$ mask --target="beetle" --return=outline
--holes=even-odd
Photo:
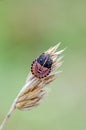
[[[34,60],[31,66],[31,70],[32,74],[36,76],[38,78],[43,78],[49,75],[50,74],[53,62],[53,61],[50,56],[50,54],[42,53],[38,58]]]

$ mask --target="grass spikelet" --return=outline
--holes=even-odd
[[[45,54],[49,54],[53,62],[51,68],[51,72],[46,77],[42,78],[38,78],[30,72],[28,77],[27,78],[27,79],[24,86],[23,87],[20,91],[13,103],[9,111],[3,121],[0,127],[0,130],[2,130],[4,125],[8,119],[11,115],[12,113],[15,109],[24,110],[29,110],[39,105],[41,101],[47,92],[46,85],[50,84],[58,75],[60,71],[58,70],[59,68],[62,64],[62,57],[63,59],[62,55],[61,55],[64,50],[57,51],[57,50],[60,45],[60,44],[59,42],[56,46],[52,47],[46,51],[45,50]]]

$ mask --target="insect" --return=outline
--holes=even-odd
[[[34,60],[31,67],[31,71],[33,75],[34,75],[38,78],[43,78],[50,74],[51,70],[51,69],[53,62],[50,56],[50,54],[46,54],[45,53],[41,54],[35,61]]]

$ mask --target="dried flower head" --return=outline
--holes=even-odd
[[[27,78],[26,82],[24,86],[21,90],[16,98],[13,103],[11,108],[6,117],[2,123],[1,127],[0,125],[0,130],[2,130],[3,127],[6,121],[11,115],[12,113],[16,108],[22,110],[29,110],[39,105],[41,100],[42,100],[44,96],[47,92],[47,90],[45,86],[54,80],[57,76],[60,71],[58,71],[59,68],[62,64],[62,59],[63,57],[61,55],[64,50],[56,51],[60,44],[59,42],[56,46],[52,47],[49,49],[44,53],[37,58],[32,64],[31,71]]]
[[[52,66],[50,66],[51,73],[48,73],[50,74],[43,77],[43,75],[41,78],[34,75],[34,72],[33,75],[31,72],[29,75],[27,79],[26,84],[22,90],[20,92],[17,98],[15,107],[21,110],[27,110],[31,109],[36,106],[38,106],[40,102],[43,98],[44,96],[47,92],[45,86],[46,85],[53,81],[58,74],[58,69],[61,65],[62,63],[61,58],[62,60],[61,53],[65,50],[63,50],[56,52],[56,50],[59,46],[61,44],[57,44],[57,45],[52,48],[51,48],[44,53],[45,55],[49,55],[51,60],[52,60]],[[43,69],[45,68],[44,66],[43,66],[39,67]],[[38,74],[41,75],[39,74],[44,73],[42,71]],[[45,69],[50,69],[48,68],[46,67],[47,68]],[[37,69],[39,70],[38,67]]]

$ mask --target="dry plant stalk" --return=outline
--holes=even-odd
[[[59,72],[60,72],[62,71],[58,71],[58,69],[62,64],[62,60],[63,56],[61,56],[61,55],[64,50],[56,51],[60,44],[59,42],[56,46],[52,47],[45,52],[45,54],[49,54],[53,62],[51,67],[51,71],[50,74],[43,78],[38,78],[35,76],[30,72],[30,73],[27,78],[25,85],[23,87],[14,101],[8,113],[4,119],[0,127],[0,130],[2,130],[7,120],[11,115],[14,110],[16,109],[25,110],[29,110],[39,105],[44,96],[47,92],[47,90],[45,86],[51,82],[57,77]]]

